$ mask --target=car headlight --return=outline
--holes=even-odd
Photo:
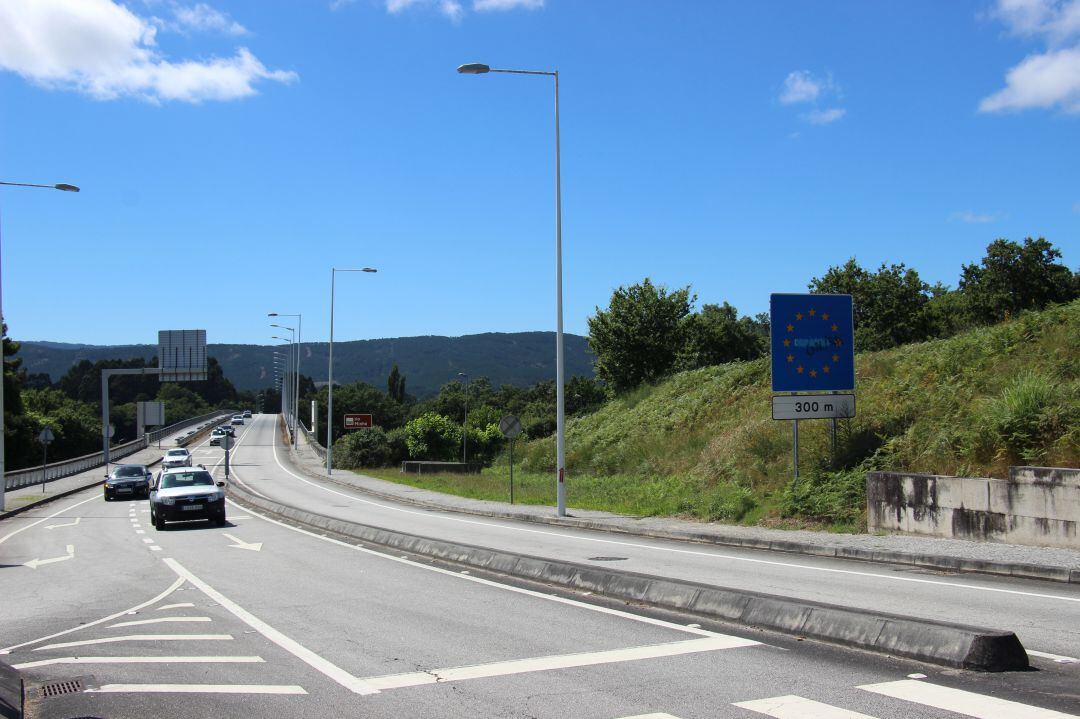
[[[160,502],[164,505],[171,506],[175,504],[175,499],[171,497],[161,497]]]
[[[223,501],[225,497],[225,493],[223,489],[218,489],[214,496],[214,501]]]

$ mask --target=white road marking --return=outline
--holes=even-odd
[[[148,548],[153,551],[161,551],[161,547],[157,545],[150,545]]]
[[[420,511],[387,505],[335,490],[304,478],[290,471],[282,464],[277,452],[277,436],[274,432],[272,451],[275,461],[282,470],[299,481],[336,495],[365,504],[396,512],[508,531],[515,531],[557,537],[563,540],[567,539],[656,551],[676,553],[804,570],[867,577],[877,579],[942,586],[957,589],[991,592],[1080,603],[1080,596],[1075,597],[973,585],[959,582],[951,582],[852,570],[824,567],[730,555],[714,552],[682,549],[586,536],[578,536],[557,532],[498,524],[470,519],[448,516],[430,511]]]
[[[145,530],[140,529],[136,529],[135,532],[140,535],[145,534]]]
[[[826,704],[794,695],[789,695],[765,699],[735,703],[732,705],[744,709],[766,715],[775,719],[876,719],[871,716]]]
[[[665,713],[651,713],[649,714],[637,715],[620,718],[623,719],[679,719],[678,717]]]
[[[865,685],[857,688],[870,692],[980,719],[1000,719],[1005,716],[1011,719],[1077,719],[1076,715],[1072,715],[998,698],[916,680],[901,680],[893,682]]]
[[[64,657],[35,661],[12,665],[16,669],[20,670],[60,664],[132,664],[165,663],[169,664],[180,663],[264,663],[265,660],[258,656],[135,656],[131,657],[113,656],[102,656],[100,657]]]
[[[256,617],[194,575],[173,558],[164,558],[164,562],[183,579],[199,589],[211,599],[280,647],[349,690],[359,694],[374,694],[379,692],[356,677],[313,652]]]
[[[691,627],[645,616],[638,615],[607,607],[594,605],[557,595],[544,593],[501,583],[471,575],[464,575],[459,572],[413,561],[406,558],[393,556],[377,551],[348,543],[280,522],[255,512],[250,512],[255,517],[293,531],[356,551],[422,569],[491,587],[610,615],[648,624],[706,637],[724,637],[728,636],[700,628]],[[232,500],[226,500],[237,507]]]
[[[94,496],[71,505],[54,513],[25,526],[15,530],[0,538],[0,544],[20,533],[58,516],[74,508],[86,503],[97,500],[99,497],[96,493]]]
[[[262,543],[261,542],[255,543],[248,543],[243,541],[228,533],[221,533],[226,537],[236,543],[229,545],[231,547],[258,552],[261,551]]]
[[[539,657],[410,673],[364,678],[365,682],[377,689],[384,690],[432,684],[578,667],[672,656],[756,645],[756,642],[730,637],[718,636],[670,643],[582,653]]]
[[[77,517],[74,521],[65,523],[50,525],[45,526],[44,529],[52,529],[65,527],[72,526],[76,526],[81,522],[81,517]]]
[[[162,623],[200,623],[212,621],[210,617],[163,617],[151,619],[128,621],[110,625],[108,628],[117,628],[144,625]]]
[[[31,641],[9,646],[0,650],[0,654],[7,654],[12,650],[31,645],[104,623],[136,612],[161,600],[178,589],[185,581],[179,577],[169,588],[153,598],[130,608],[91,622],[45,636]]]
[[[1032,650],[1026,650],[1026,653],[1030,656],[1035,656],[1051,660],[1057,663],[1067,664],[1080,662],[1079,658],[1065,656],[1049,653]]]
[[[43,559],[34,559],[26,562],[22,565],[28,567],[35,569],[41,566],[59,562],[69,560],[74,558],[74,545],[66,545],[67,555],[41,560]]]
[[[133,641],[218,641],[233,640],[232,636],[228,634],[140,634],[136,635],[129,635],[51,644],[35,648],[33,651],[38,651],[70,647]]]
[[[97,689],[87,689],[86,693],[209,693],[232,694],[260,694],[299,695],[308,693],[301,687],[296,685],[240,685],[182,684],[106,684]]]
[[[178,603],[165,605],[156,608],[156,611],[160,611],[173,609],[178,608],[186,608],[195,607],[194,603],[186,602],[184,603]]]
[[[154,540],[151,538],[143,538],[142,542],[149,544],[153,544]]]

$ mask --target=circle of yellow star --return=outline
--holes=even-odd
[[[822,369],[823,372],[827,374],[830,372],[830,366],[828,365],[824,365]]]
[[[787,326],[787,330],[788,332],[792,332],[794,331],[794,327],[792,324],[788,324]]]
[[[803,317],[804,316],[800,313],[796,313],[795,318],[796,316],[796,320],[801,320]]]
[[[783,343],[785,347],[789,347],[791,342],[791,340],[789,339],[785,339],[784,338]]]
[[[836,332],[837,330],[838,332],[838,326],[835,324],[834,323],[831,327],[832,331]]]
[[[793,355],[789,354],[788,356],[787,354],[787,360],[789,363],[793,362],[794,358]]]
[[[823,313],[821,316],[822,320],[824,321],[828,321],[829,317],[829,314],[827,313]]]
[[[812,309],[810,309],[808,313],[809,316],[811,317],[815,316],[816,312],[816,310]]]
[[[796,370],[798,374],[803,374],[804,370],[803,366],[800,365],[796,367]]]
[[[816,378],[817,374],[816,370],[810,370],[810,372],[809,373],[812,378]]]
[[[832,357],[833,361],[835,362],[839,362],[840,359],[838,354],[834,354]]]

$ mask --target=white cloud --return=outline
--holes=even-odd
[[[953,221],[958,221],[970,224],[983,224],[995,222],[1003,218],[1000,213],[977,213],[969,210],[953,213],[949,219]]]
[[[177,25],[182,29],[198,31],[214,31],[236,36],[245,35],[249,32],[244,26],[233,20],[226,14],[204,3],[198,3],[192,6],[174,5],[173,10]]]
[[[473,0],[473,10],[478,12],[493,11],[501,11],[519,9],[539,9],[544,7],[544,0]]]
[[[262,81],[291,82],[298,78],[294,72],[267,69],[247,48],[239,48],[233,57],[177,61],[167,60],[156,47],[156,26],[113,0],[4,0],[0,5],[0,66],[44,87],[78,91],[98,99],[109,100],[131,95],[153,102],[174,100],[195,103],[210,100],[232,100],[256,94],[255,85]]]
[[[978,108],[983,112],[993,112],[1034,108],[1050,109],[1057,106],[1069,113],[1080,113],[1080,47],[1031,55],[1009,70],[1006,76],[1006,87],[982,100]]]
[[[804,70],[790,72],[785,79],[778,99],[780,103],[786,105],[807,104],[812,108],[800,115],[801,119],[812,124],[823,125],[833,123],[846,115],[846,109],[841,107],[821,108],[818,101],[839,97],[841,93],[830,74],[822,78],[815,77],[811,72]]]
[[[803,117],[810,123],[820,125],[829,124],[843,118],[846,114],[846,108],[831,108],[823,110],[812,110]]]
[[[1080,33],[1080,0],[998,0],[992,15],[1007,25],[1011,32],[1024,37],[1041,39],[1046,45],[1044,51],[1029,55],[1006,73],[1006,86],[982,100],[978,109],[983,112],[1017,111],[1034,108],[1050,109],[1059,108],[1068,113],[1080,113]]]
[[[785,80],[779,99],[782,104],[793,104],[805,102],[811,102],[817,99],[825,86],[825,82],[814,78],[808,71],[795,71],[790,73]]]
[[[440,0],[439,7],[440,12],[456,23],[460,21],[464,13],[464,9],[458,0]]]

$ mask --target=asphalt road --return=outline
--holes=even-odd
[[[1080,715],[1079,665],[1045,663],[1039,671],[992,675],[952,671],[734,627],[695,623],[694,618],[653,612],[472,573],[313,534],[231,506],[229,527],[219,528],[203,522],[173,525],[162,533],[150,526],[146,501],[105,503],[95,489],[0,522],[0,652],[35,683],[82,677],[89,690],[44,700],[31,706],[42,717],[584,717],[612,719],[627,717],[856,719],[860,716],[882,719],[965,716],[1052,719]],[[271,420],[263,417],[239,433],[235,467],[242,480],[270,494],[270,487],[300,485],[315,499],[325,493],[274,473]],[[195,457],[212,467],[223,452],[202,446]]]
[[[271,416],[263,416],[253,422],[234,453],[237,480],[268,498],[325,515],[435,538],[584,563],[599,562],[608,567],[873,610],[1015,631],[1028,650],[1080,659],[1080,586],[970,574],[952,574],[895,565],[872,563],[630,537],[429,510],[372,497],[332,483],[315,480],[292,467]]]

